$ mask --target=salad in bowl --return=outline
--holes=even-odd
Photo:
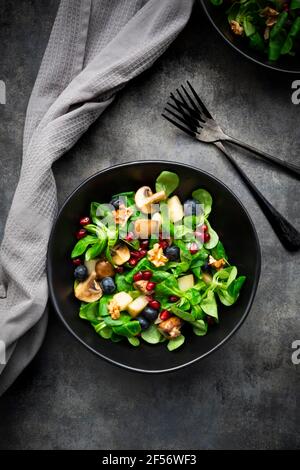
[[[195,189],[187,200],[181,201],[175,191],[181,186],[177,174],[169,171],[162,171],[156,180],[155,187],[142,186],[135,190],[114,194],[108,202],[91,202],[89,214],[81,217],[76,235],[77,241],[70,255],[74,266],[74,295],[80,302],[79,315],[82,320],[88,321],[100,338],[116,342],[126,340],[133,346],[137,347],[144,341],[153,345],[165,342],[169,351],[173,351],[185,343],[185,333],[189,328],[196,336],[203,336],[219,322],[218,303],[228,307],[236,302],[246,277],[238,274],[236,266],[231,265],[222,242],[210,223],[209,217],[214,205],[210,193],[204,188]]]

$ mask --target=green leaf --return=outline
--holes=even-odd
[[[102,338],[107,339],[111,339],[112,333],[113,333],[111,327],[107,326],[106,325],[104,321],[96,325],[94,325],[95,330]]]
[[[98,240],[98,238],[94,236],[90,235],[88,235],[78,241],[72,251],[71,256],[73,258],[75,258],[82,255],[85,252],[89,245],[95,244]]]
[[[91,322],[98,320],[99,316],[99,301],[95,301],[97,302],[87,303],[82,303],[80,307],[79,314],[80,318],[87,320]]]
[[[138,335],[141,332],[141,328],[140,323],[136,320],[131,320],[119,326],[113,327],[113,332],[121,336],[129,337]]]
[[[216,292],[222,304],[226,306],[230,306],[234,304],[237,300],[239,296],[240,292],[241,289],[246,279],[246,277],[245,276],[241,276],[236,279],[229,285],[228,289],[217,289]]]
[[[116,342],[116,343],[121,341],[122,340],[122,336],[119,335],[114,332],[112,332],[111,338],[110,338],[112,342]]]
[[[162,336],[158,329],[156,325],[152,324],[147,330],[142,331],[141,336],[144,340],[145,341],[151,344],[156,344],[160,342]]]
[[[123,292],[128,292],[132,290],[133,288],[132,284],[127,282],[126,279],[126,275],[122,274],[116,274],[115,278],[115,282],[117,287],[117,291],[120,292],[125,291]]]
[[[164,191],[167,197],[178,187],[179,183],[179,179],[178,175],[172,172],[166,171],[164,171],[157,177],[155,186],[157,192],[162,191]]]
[[[199,336],[203,336],[207,334],[208,325],[207,324],[203,319],[200,319],[193,323],[193,331],[195,335]]]
[[[200,306],[201,305],[196,305],[192,307],[192,314],[196,321],[199,320],[203,320],[207,317],[206,316],[204,312]]]
[[[218,312],[217,305],[214,293],[212,290],[209,290],[206,297],[202,300],[200,305],[203,311],[208,315],[218,320]]]
[[[291,0],[291,2],[289,8],[292,10],[300,9],[300,0]]]
[[[265,47],[264,41],[261,35],[257,32],[255,32],[249,39],[251,48],[264,53]]]
[[[117,327],[122,326],[126,324],[131,321],[131,316],[126,314],[121,314],[119,318],[115,320],[110,317],[112,316],[107,316],[103,318],[104,321],[106,325],[113,327]]]
[[[219,6],[223,4],[223,0],[211,0],[211,3],[216,6]]]
[[[210,236],[210,240],[204,245],[206,249],[210,249],[214,248],[217,244],[219,240],[218,234],[213,230],[209,222],[206,220],[205,222],[208,227],[208,232]]]
[[[277,20],[275,24],[272,28],[270,32],[270,38],[275,38],[283,29],[288,18],[288,12],[284,11],[278,15]]]
[[[161,282],[168,278],[168,277],[172,275],[168,272],[163,270],[160,270],[159,268],[154,271],[152,276],[151,281],[156,282],[156,283]]]
[[[194,322],[195,320],[195,318],[191,312],[187,312],[173,305],[169,309],[172,313],[183,320],[187,322]]]
[[[99,316],[104,317],[109,316],[108,308],[107,307],[110,300],[112,299],[113,295],[103,295],[99,302]]]
[[[256,29],[252,22],[248,19],[250,18],[245,17],[243,23],[244,30],[247,37],[248,37],[252,35],[256,32]]]
[[[201,300],[201,296],[199,291],[193,287],[184,292],[184,297],[189,301],[192,306],[199,304]]]
[[[211,253],[213,257],[217,260],[222,259],[222,258],[226,260],[228,259],[225,249],[221,241],[219,240],[216,246],[213,248]]]
[[[223,289],[224,288],[226,288],[226,290],[235,279],[237,275],[237,268],[234,266],[230,266],[226,268],[224,268],[216,272],[213,277],[213,283],[218,283],[223,281],[224,283]]]
[[[140,345],[140,341],[139,338],[135,337],[127,337],[129,343],[133,346],[138,347]]]
[[[169,340],[167,347],[169,351],[173,351],[177,349],[183,345],[185,341],[185,337],[181,334],[181,335],[173,339]]]
[[[99,256],[105,248],[106,244],[106,238],[102,238],[104,239],[100,239],[87,250],[85,255],[85,259],[88,261],[95,258]]]
[[[192,260],[190,266],[191,269],[194,269],[198,267],[202,267],[205,263],[208,257],[208,252],[203,246],[196,254],[192,255]]]
[[[281,54],[289,54],[292,49],[294,44],[294,40],[296,39],[300,32],[300,17],[297,17],[293,23],[286,39],[283,45],[281,52]],[[299,0],[299,4],[300,4],[300,0]]]
[[[204,189],[199,189],[194,191],[193,190],[192,196],[193,198],[203,205],[204,211],[204,213],[206,217],[210,214],[212,207],[212,198],[209,192]]]
[[[163,281],[161,283],[157,284],[155,291],[156,295],[161,296],[165,296],[176,295],[180,297],[182,296],[182,293],[178,286],[178,283],[176,279],[173,275],[171,275]]]

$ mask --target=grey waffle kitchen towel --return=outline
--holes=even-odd
[[[112,101],[116,93],[131,79],[149,67],[166,49],[186,24],[191,13],[193,0],[61,0],[57,15],[50,38],[28,106],[24,134],[22,167],[19,182],[7,221],[0,254],[0,395],[4,392],[35,354],[40,346],[45,333],[47,322],[46,306],[48,297],[45,267],[48,239],[57,208],[56,186],[51,167],[56,160],[69,150]]]

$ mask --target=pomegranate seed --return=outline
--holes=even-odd
[[[170,318],[171,317],[171,313],[167,310],[163,310],[160,314],[160,318],[163,322],[164,321]]]
[[[142,279],[145,280],[150,280],[153,274],[151,271],[142,271],[142,277],[143,275]]]
[[[153,296],[149,295],[146,296],[146,297],[148,301],[148,303],[153,302],[151,301],[155,301],[154,300]]]
[[[122,266],[117,266],[115,269],[116,272],[120,274],[124,272],[124,267]]]
[[[160,305],[161,305],[159,301],[155,300],[152,300],[148,305],[152,308],[158,310],[160,309]]]
[[[143,240],[141,241],[140,242],[140,247],[143,249],[147,249],[149,245],[149,240]]]
[[[207,231],[204,235],[204,242],[207,243],[210,239],[211,238],[209,233]]]
[[[133,232],[129,232],[125,237],[125,240],[129,242],[130,242],[134,239],[134,235]]]
[[[147,250],[143,249],[139,249],[139,255],[141,258],[146,256],[147,252]]]
[[[76,237],[78,240],[84,238],[86,236],[87,232],[85,229],[81,229],[76,233]]]
[[[214,318],[209,316],[206,316],[206,318],[208,325],[214,325],[215,321],[214,323]]]
[[[82,217],[79,222],[80,224],[80,225],[84,226],[89,224],[91,223],[91,219],[87,216],[86,217]]]
[[[190,253],[193,254],[197,253],[198,251],[198,247],[197,243],[191,243],[189,249]]]
[[[140,253],[137,251],[133,251],[130,253],[132,258],[139,259],[140,257]]]
[[[202,227],[203,232],[207,232],[208,230],[208,226],[205,224],[203,224]]]
[[[165,249],[169,246],[169,244],[167,240],[163,240],[159,242],[160,247],[164,250]]]
[[[129,261],[129,265],[131,266],[135,266],[137,264],[138,260],[133,258],[132,257]]]
[[[156,285],[156,283],[152,282],[148,282],[146,286],[146,290],[149,291],[153,291]]]
[[[82,262],[80,258],[76,258],[78,259],[74,259],[72,260],[73,264],[73,265],[78,266],[82,264]]]
[[[170,295],[172,296],[169,296],[169,301],[172,302],[177,302],[179,299],[179,297],[174,295]]]
[[[143,278],[142,272],[139,272],[135,274],[133,278],[135,282],[142,280]]]

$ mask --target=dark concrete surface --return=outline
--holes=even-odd
[[[193,82],[224,127],[235,135],[281,157],[300,164],[299,106],[291,104],[291,78],[271,74],[241,58],[219,39],[198,6],[187,28],[154,67],[123,90],[114,103],[73,149],[55,167],[60,203],[85,178],[100,169],[118,162],[140,159],[166,159],[192,163],[214,174],[228,184],[243,201],[254,220],[260,237],[263,257],[262,276],[254,305],[246,323],[230,342],[204,361],[190,368],[169,375],[153,377],[138,375],[117,369],[94,356],[72,338],[51,310],[47,337],[37,357],[0,401],[0,449],[117,449],[164,449],[277,448],[300,448],[299,424],[300,406],[299,394],[300,367],[291,363],[291,342],[300,338],[299,280],[300,276],[299,255],[286,254],[251,196],[227,162],[212,148],[195,143],[163,122],[159,115],[170,91],[187,78]],[[1,51],[0,78],[7,84],[7,105],[0,107],[0,238],[18,177],[22,151],[22,134],[26,106],[47,41],[59,0],[0,0],[1,17],[0,36]],[[300,229],[300,186],[297,182],[262,162],[255,161],[240,153],[239,162],[270,200]]]

